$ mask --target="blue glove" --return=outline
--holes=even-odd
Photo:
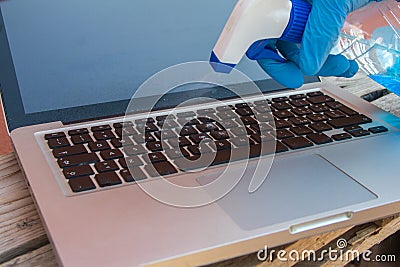
[[[368,4],[372,0],[314,0],[312,3],[312,8],[305,30],[300,48],[295,44],[283,41],[277,41],[275,45],[277,50],[286,58],[286,62],[280,62],[273,59],[263,59],[258,61],[261,67],[274,79],[281,84],[290,88],[296,88],[301,86],[304,82],[303,74],[308,75],[348,77],[354,76],[358,71],[358,65],[355,61],[346,59],[343,55],[329,55],[339,36],[341,30],[346,20],[347,14]]]

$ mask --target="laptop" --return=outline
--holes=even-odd
[[[304,86],[296,90],[283,88],[268,77],[255,62],[243,58],[238,67],[252,82],[230,80],[218,86],[194,81],[175,88],[160,96],[156,87],[146,87],[152,79],[182,63],[208,60],[211,51],[236,1],[190,1],[176,0],[118,1],[92,0],[80,1],[21,0],[1,2],[0,65],[1,93],[7,122],[15,151],[60,266],[191,266],[207,264],[292,242],[305,237],[374,220],[398,212],[400,207],[399,185],[400,119],[316,77],[306,77]],[[165,182],[184,188],[198,188],[203,198],[164,191]],[[207,184],[218,183],[221,174],[230,187],[223,186],[224,194]],[[144,104],[155,98],[159,99],[151,110],[141,110]],[[202,156],[214,155],[208,164],[202,164]],[[248,84],[260,88],[261,94],[253,94]],[[156,80],[159,89],[169,84]],[[182,69],[190,74],[192,69],[189,64]],[[144,91],[132,98],[140,88],[151,88]],[[263,143],[274,144],[266,149],[261,149]],[[191,102],[194,98],[208,101]],[[165,75],[173,80],[179,76]],[[267,170],[260,174],[260,166]]]

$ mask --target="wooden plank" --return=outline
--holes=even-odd
[[[4,262],[49,243],[37,212],[23,177],[20,171],[16,160],[13,154],[0,157],[0,245],[0,263]]]
[[[0,267],[11,267],[15,266],[22,267],[33,267],[31,266],[40,267],[52,267],[57,266],[57,262],[51,247],[48,243],[47,245],[41,247],[37,249],[25,254],[6,262],[2,264],[0,264]]]
[[[376,227],[378,228],[370,233],[363,234],[359,232],[355,233],[355,238],[349,239],[350,241],[344,251],[352,250],[353,251],[357,251],[361,254],[367,250],[371,249],[375,245],[380,243],[387,238],[395,233],[400,230],[400,216],[396,216],[395,218],[391,217],[391,221],[385,223],[381,221],[376,224],[384,224],[382,227]],[[337,265],[338,262],[328,259],[320,266],[330,266]],[[351,257],[343,257],[343,261],[340,262],[341,265],[344,266],[351,261]]]

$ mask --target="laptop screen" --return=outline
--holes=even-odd
[[[207,61],[215,44],[237,0],[206,0],[198,1],[176,0],[141,0],[71,0],[67,1],[55,0],[12,0],[0,3],[3,20],[16,77],[23,109],[25,114],[46,112],[121,101],[130,99],[137,88],[152,75],[170,66],[190,61]],[[244,58],[237,67],[254,81],[270,79],[255,62]],[[187,92],[199,88],[194,85],[184,87]]]

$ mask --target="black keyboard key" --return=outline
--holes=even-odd
[[[63,171],[64,176],[68,179],[77,178],[77,177],[93,175],[94,173],[90,165],[84,165],[82,166],[77,166],[65,168]]]
[[[158,121],[163,121],[169,119],[167,120],[172,120],[176,118],[175,115],[171,114],[167,115],[165,115],[157,116],[156,119]]]
[[[55,138],[61,138],[66,137],[65,133],[63,132],[59,132],[57,133],[45,134],[45,139],[48,140]]]
[[[281,119],[285,119],[296,116],[291,112],[287,110],[281,110],[279,111],[273,111],[273,115],[278,118]]]
[[[220,150],[231,149],[231,143],[229,141],[225,140],[218,140],[220,141],[215,141],[215,145],[217,150]]]
[[[333,119],[327,122],[335,128],[337,129],[342,128],[349,126],[357,125],[361,124],[370,123],[373,121],[371,119],[364,115],[356,115],[348,117],[345,118]]]
[[[277,120],[276,119],[275,124],[276,129],[282,129],[291,127],[292,125],[291,123],[285,120]]]
[[[53,138],[48,140],[48,146],[51,148],[56,148],[70,146],[70,144],[67,138],[65,137],[56,137],[58,138]]]
[[[175,121],[171,120],[167,120],[165,121],[158,121],[157,124],[159,126],[163,128],[161,129],[171,129],[178,128],[179,126]]]
[[[154,142],[150,142],[146,143],[146,146],[150,151],[155,152],[162,151],[163,149],[163,147],[162,142],[158,141]]]
[[[234,107],[239,108],[245,108],[249,107],[249,104],[245,103],[239,103],[234,105],[236,106]]]
[[[85,154],[82,154],[64,157],[57,160],[58,163],[61,168],[70,167],[72,166],[85,165],[97,162],[99,161],[99,159],[97,155],[93,153],[89,153]]]
[[[87,153],[87,152],[86,148],[82,145],[77,145],[75,146],[69,146],[60,148],[56,148],[52,150],[53,155],[57,158],[74,155],[80,154]]]
[[[226,128],[224,129],[230,129],[236,127],[238,127],[238,123],[237,123],[233,120],[224,120],[224,121],[219,124],[221,124],[220,128],[222,129]]]
[[[339,108],[339,110],[350,116],[358,115],[359,113],[356,111],[346,106],[343,106]]]
[[[192,126],[184,126],[180,131],[180,133],[179,131],[180,136],[187,136],[198,133],[194,127]],[[205,124],[200,124],[196,126],[198,129],[200,125],[204,125]]]
[[[338,110],[334,110],[336,111],[329,111],[325,112],[325,115],[331,118],[332,119],[347,117],[345,116],[347,115],[342,112]]]
[[[247,146],[255,144],[255,142],[251,139],[245,136],[241,136],[243,137],[235,137],[229,140],[234,144],[234,145],[238,147]]]
[[[105,187],[117,185],[122,183],[120,179],[116,173],[114,172],[109,172],[105,173],[102,173],[95,175],[95,179],[99,185],[101,187]]]
[[[313,105],[308,107],[314,112],[318,113],[327,111],[330,109],[324,104],[316,104],[318,105]]]
[[[130,156],[123,158],[118,159],[118,163],[120,164],[122,168],[134,167],[141,166],[144,164],[142,160],[137,156],[133,155],[135,156]]]
[[[308,115],[314,113],[311,110],[305,107],[296,107],[298,108],[294,108],[293,107],[292,112],[298,116],[303,116]]]
[[[226,120],[236,118],[238,117],[238,115],[232,112],[218,112],[216,115],[223,120]]]
[[[111,139],[111,144],[112,144],[114,148],[120,148],[124,146],[133,146],[134,144],[130,139],[126,138],[122,139],[123,138],[113,138],[115,139]]]
[[[99,173],[105,172],[118,170],[119,168],[115,162],[113,161],[106,161],[102,162],[98,162],[94,165],[96,169]]]
[[[196,126],[199,131],[204,133],[205,132],[210,132],[215,130],[219,130],[219,128],[215,123],[211,123],[211,122],[209,123],[202,124],[196,125]],[[197,131],[190,133],[191,134],[197,133]]]
[[[154,163],[158,162],[167,161],[167,159],[163,153],[159,152],[153,152],[155,153],[150,153],[146,155],[143,156],[143,159],[149,163]]]
[[[284,110],[292,108],[293,107],[289,104],[285,102],[276,102],[278,103],[273,103],[272,106],[274,108],[277,110]]]
[[[276,153],[280,153],[288,151],[289,149],[279,141],[276,141],[276,146],[275,151]]]
[[[323,122],[316,122],[318,123],[313,123],[309,125],[310,128],[317,132],[322,132],[332,130],[332,127],[331,127],[327,124]]]
[[[253,118],[249,116],[244,116],[246,117],[242,117],[240,118],[243,124],[246,125],[257,124],[257,121]]]
[[[111,148],[107,142],[108,141],[100,141],[98,142],[90,142],[88,145],[89,149],[93,152],[98,152],[98,151],[111,149]]]
[[[323,114],[309,114],[311,115],[307,115],[306,118],[314,122],[320,122],[328,120],[328,117]]]
[[[289,138],[282,141],[282,142],[290,148],[293,149],[299,149],[313,146],[313,143],[303,137],[292,137],[294,138]]]
[[[247,128],[242,127],[239,127],[235,128],[229,129],[229,132],[234,134],[236,136],[244,136],[250,134],[253,134],[254,132]],[[250,130],[250,133],[249,132]]]
[[[122,150],[116,149],[112,149],[108,150],[104,150],[100,152],[101,157],[105,160],[110,160],[114,159],[123,158],[124,156],[121,151]]]
[[[352,132],[353,131],[359,130],[363,130],[363,128],[357,125],[353,125],[355,126],[349,126],[344,128],[344,131],[348,133]]]
[[[289,131],[285,129],[281,130],[276,130],[276,138],[278,139],[282,139],[294,137],[294,135]]]
[[[133,135],[132,138],[137,144],[143,144],[147,142],[157,141],[156,140],[156,138],[150,133],[143,133],[141,134]]]
[[[319,91],[317,91],[313,92],[307,93],[307,96],[310,97],[320,96],[325,95],[323,93]]]
[[[174,148],[182,147],[187,146],[192,144],[187,137],[179,137],[179,139],[177,138],[173,138],[168,140],[169,144]],[[198,134],[195,134],[191,136],[195,136]]]
[[[117,129],[120,128],[126,127],[133,126],[133,123],[129,121],[124,121],[126,122],[121,122],[115,123],[114,122],[113,127]]]
[[[112,130],[111,129],[110,125],[106,124],[108,125],[102,125],[91,127],[91,131],[93,132],[100,131]]]
[[[309,128],[305,126],[297,126],[299,127],[294,127],[290,128],[291,131],[297,135],[306,135],[314,132]]]
[[[289,102],[292,106],[297,107],[302,107],[310,105],[310,103],[302,99],[296,99],[298,100],[293,100]]]
[[[115,130],[116,134],[120,137],[125,136],[129,136],[137,134],[137,131],[131,126],[125,126],[121,128],[116,128]]]
[[[292,117],[294,118],[289,118],[289,120],[293,125],[297,126],[301,126],[306,125],[310,123],[310,120],[306,119],[308,118],[300,117]]]
[[[287,97],[278,97],[276,98],[272,98],[273,103],[274,102],[279,102],[277,103],[281,102],[284,102],[289,100],[289,98]]]
[[[169,149],[165,150],[165,152],[168,156],[169,158],[174,159],[184,157],[186,158],[190,156],[189,152],[184,148],[183,147],[179,149]]]
[[[371,134],[369,131],[362,129],[360,130],[355,130],[350,132],[351,135],[355,137],[360,137],[367,136]]]
[[[200,155],[205,154],[213,152],[212,151],[210,147],[204,145],[202,146],[191,145],[187,147],[187,150],[193,155]]]
[[[144,126],[146,124],[150,124],[155,122],[156,121],[152,118],[142,118],[144,119],[139,119],[135,120],[135,124],[137,125]]]
[[[288,97],[293,100],[297,100],[306,98],[306,95],[304,94],[295,94],[297,95],[292,95]]]
[[[130,156],[134,155],[138,155],[142,154],[147,153],[147,151],[143,145],[140,144],[132,146],[122,148],[126,154]]]
[[[322,133],[314,133],[307,135],[307,138],[314,142],[315,144],[319,145],[333,142],[331,138],[328,136]]]
[[[177,120],[180,125],[183,126],[195,125],[200,123],[199,120],[188,117],[189,118],[181,118]]]
[[[248,108],[238,108],[236,109],[236,113],[240,115],[241,116],[249,116],[254,115],[254,114],[250,107],[246,107]]]
[[[274,120],[273,114],[271,113],[265,113],[261,114],[256,114],[256,116],[255,117],[257,121],[262,122],[268,122]]]
[[[76,193],[92,190],[97,188],[89,176],[82,176],[84,177],[80,177],[72,179],[69,180],[68,183],[71,188],[72,191]]]
[[[162,161],[164,162],[160,162],[145,166],[145,169],[149,175],[153,177],[169,175],[172,174],[177,173],[177,171],[175,167],[169,162],[167,161]]]
[[[160,140],[168,139],[172,138],[177,137],[177,135],[174,131],[165,129],[165,130],[154,132],[154,135]]]
[[[68,134],[71,136],[75,135],[88,134],[89,132],[87,128],[80,128],[82,129],[77,129],[68,131]]]
[[[353,138],[352,137],[350,134],[346,133],[342,133],[338,134],[332,135],[332,139],[336,141],[341,141],[349,139]]]
[[[268,105],[266,104],[264,105],[256,105],[254,108],[254,110],[260,113],[267,113],[271,111]]]
[[[368,129],[371,133],[376,134],[386,132],[388,132],[388,128],[387,128],[383,126],[375,126],[377,127],[372,127]]]
[[[143,180],[147,178],[143,171],[139,168],[131,168],[129,169],[124,169],[119,172],[119,173],[126,183],[133,182]]]
[[[319,104],[324,103],[336,101],[331,97],[326,95],[319,95],[321,96],[317,96],[311,97],[307,99],[310,103],[315,104]]]
[[[82,144],[90,142],[93,142],[93,140],[89,134],[84,134],[80,135],[75,135],[71,137],[71,139],[72,143],[76,145],[78,144]]]
[[[269,142],[275,140],[275,138],[271,135],[267,133],[263,134],[260,134],[256,133],[258,134],[253,134],[250,136],[255,142],[260,143]],[[233,140],[232,141],[233,143]]]
[[[210,134],[214,139],[219,140],[228,139],[229,137],[229,135],[227,131],[219,130],[217,131],[211,131]]]
[[[146,123],[148,124],[144,125],[144,131],[147,132],[154,132],[159,130],[157,126],[153,123]],[[142,132],[138,132],[141,133],[143,132],[143,128],[139,126],[138,125],[138,129]]]
[[[331,109],[336,110],[340,108],[341,107],[343,107],[343,104],[339,102],[335,101],[334,102],[330,102],[326,103],[326,107],[327,106]]]
[[[109,130],[105,130],[107,131],[97,131],[93,133],[93,137],[94,136],[96,140],[100,141],[101,140],[106,140],[110,139],[115,138],[115,135]]]

